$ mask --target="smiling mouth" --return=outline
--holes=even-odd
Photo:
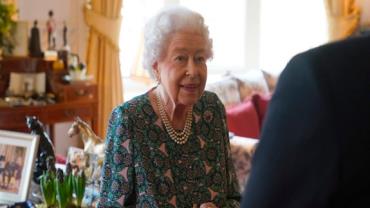
[[[186,85],[181,85],[181,87],[185,90],[189,92],[195,92],[199,87],[199,85],[197,84],[184,84]]]

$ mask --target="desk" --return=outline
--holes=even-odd
[[[27,127],[26,122],[25,116],[37,116],[38,118],[44,125],[49,127],[49,131],[52,141],[54,137],[54,124],[60,122],[64,122],[73,121],[76,116],[81,117],[81,119],[91,122],[91,125],[94,132],[97,132],[97,102],[94,98],[90,100],[78,100],[74,101],[57,103],[44,106],[33,106],[11,107],[0,107],[0,129],[18,131],[26,132],[30,132]]]

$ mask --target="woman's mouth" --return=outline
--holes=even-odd
[[[192,93],[196,92],[199,86],[198,84],[184,84],[186,85],[181,85],[182,88],[186,91]]]

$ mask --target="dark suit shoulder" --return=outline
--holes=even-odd
[[[320,46],[299,54],[294,57],[288,64],[286,68],[282,74],[296,75],[300,74],[314,78],[316,82],[322,85],[326,88],[331,88],[331,91],[341,92],[342,94],[352,92],[350,91],[360,89],[368,83],[370,82],[369,58],[370,50],[370,37],[357,37],[331,43]]]
[[[319,70],[325,70],[323,69],[339,71],[340,70],[345,70],[352,66],[362,67],[366,65],[368,68],[368,62],[370,51],[370,37],[359,37],[355,38],[350,38],[340,41],[329,43],[312,49],[298,55],[294,58],[302,59],[306,59],[312,63]]]

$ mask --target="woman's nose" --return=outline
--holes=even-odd
[[[198,75],[199,71],[199,68],[196,63],[192,60],[190,61],[189,61],[187,69],[186,75],[191,76],[193,77]]]

